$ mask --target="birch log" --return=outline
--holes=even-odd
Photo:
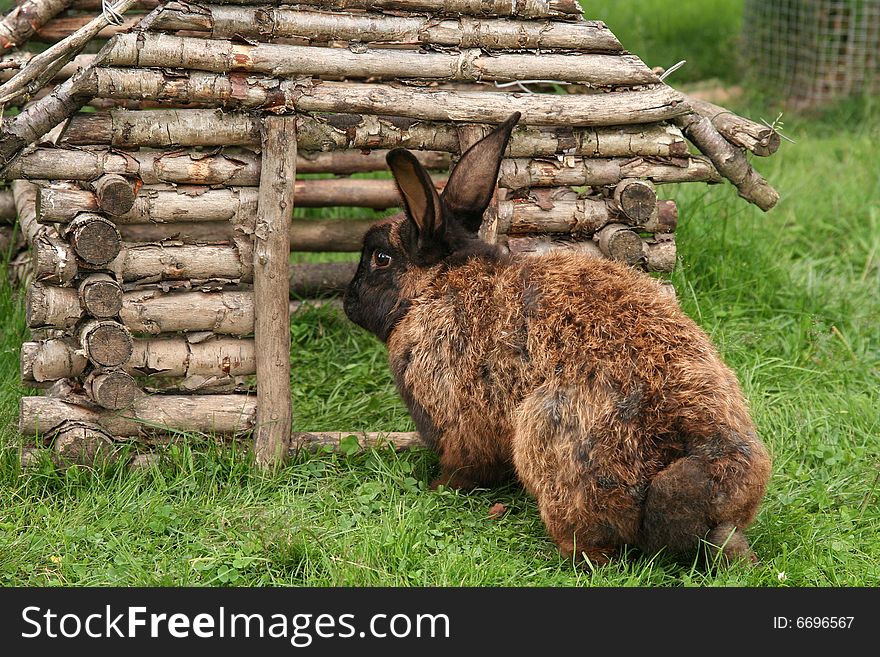
[[[178,183],[205,185],[257,185],[259,181],[260,160],[253,153],[231,153],[223,151],[218,153],[183,152],[177,151],[120,153],[105,149],[78,150],[37,148],[21,156],[5,173],[6,179],[55,180],[70,180],[93,181],[105,174],[116,174],[139,178],[143,184]]]
[[[130,407],[138,396],[143,394],[134,378],[122,370],[115,369],[105,370],[93,370],[83,381],[83,387],[88,397],[95,403],[103,408],[113,410],[121,410]]]
[[[72,0],[70,8],[85,11],[93,12],[102,9],[102,0]],[[135,10],[151,10],[156,8],[163,0],[136,0],[132,7]],[[246,3],[245,0],[241,0],[242,5]]]
[[[259,184],[258,158],[237,154],[216,154],[200,160],[198,154],[172,153],[118,154],[101,150],[38,149],[39,158],[23,157],[14,172],[32,179],[87,180],[105,171],[127,170],[128,175],[141,175],[145,183],[131,211],[113,218],[117,224],[128,223],[232,219],[251,215],[255,191],[239,188]],[[567,156],[562,160],[517,158],[503,160],[499,177],[499,186],[513,189],[568,185],[609,186],[628,178],[638,177],[661,183],[699,181],[713,183],[722,180],[713,164],[702,155],[671,158],[587,158]],[[400,205],[394,181],[375,179],[327,179],[296,180],[296,193],[301,207],[319,207],[331,205],[370,207],[380,209]],[[41,222],[48,223],[69,221],[77,212],[98,210],[98,200],[91,191],[50,184],[40,191]],[[149,185],[160,179],[164,182],[201,185],[199,189],[161,187],[153,189]],[[226,190],[205,189],[231,179],[239,184]]]
[[[93,466],[97,463],[106,463],[115,460],[112,437],[99,426],[91,423],[73,420],[68,420],[53,428],[51,437],[53,452],[52,459],[54,464],[61,468],[66,468],[73,464],[88,466]]]
[[[174,377],[206,376],[229,377],[252,375],[256,373],[256,353],[254,340],[215,336],[205,340],[198,341],[184,337],[176,337],[135,340],[133,354],[127,366],[128,372],[139,375]]]
[[[155,335],[162,333],[211,331],[216,334],[243,336],[254,332],[254,302],[252,293],[243,291],[197,292],[164,292],[158,288],[124,293],[120,319],[129,329],[137,333]]]
[[[70,246],[80,263],[92,268],[100,267],[108,264],[118,256],[122,247],[121,237],[113,222],[100,215],[89,213],[80,213],[66,227],[64,235],[68,240]]]
[[[297,219],[292,222],[290,232],[290,247],[291,251],[312,252],[341,251],[348,252],[360,251],[365,233],[375,220],[363,219],[319,220]],[[159,242],[169,240],[192,244],[232,242],[233,236],[233,226],[227,222],[178,222],[171,224],[158,224],[154,223],[122,225],[119,229],[123,239],[129,242]]]
[[[33,244],[39,234],[48,232],[47,228],[39,224],[37,218],[37,202],[39,191],[38,187],[34,184],[25,180],[14,180],[11,185],[13,200],[18,219],[20,229],[28,244]]]
[[[751,167],[741,150],[732,145],[717,131],[709,120],[695,113],[690,113],[675,120],[692,142],[710,159],[721,174],[735,185],[741,197],[754,204],[766,212],[772,208],[779,199],[779,195],[773,187]]]
[[[316,9],[335,11],[354,9],[360,11],[368,10],[390,12],[393,16],[403,12],[436,15],[462,15],[496,17],[514,17],[531,19],[546,18],[553,18],[571,21],[582,20],[582,10],[576,0],[529,0],[525,4],[515,0],[495,0],[490,3],[479,0],[297,0],[296,5],[312,7]],[[290,0],[211,0],[213,5],[263,5],[272,6],[292,4]],[[100,0],[73,0],[72,7],[79,9],[98,10],[101,6]],[[137,0],[135,7],[143,9],[151,9],[159,5],[159,0]]]
[[[14,180],[12,184],[13,195],[19,219],[19,225],[31,252],[31,269],[34,280],[52,282],[67,285],[71,283],[78,273],[78,266],[68,244],[61,240],[54,228],[40,225],[37,221],[37,186],[25,180]]]
[[[61,138],[62,143],[81,146],[104,144],[125,148],[223,145],[257,146],[259,142],[259,119],[251,114],[210,109],[160,110],[133,110],[118,109],[103,113],[75,114],[67,124]],[[645,125],[602,127],[539,127],[520,125],[514,129],[506,153],[507,157],[534,157],[560,154],[596,157],[662,157],[688,154],[688,146],[679,129],[671,125],[654,123]],[[300,151],[316,151],[405,147],[415,150],[435,150],[456,153],[461,151],[455,125],[389,116],[332,114],[314,116],[298,115],[298,147]]]
[[[467,48],[457,53],[359,48],[352,49],[267,43],[245,44],[231,41],[204,39],[157,33],[122,33],[111,39],[106,62],[108,66],[165,67],[221,73],[242,72],[253,74],[268,74],[281,78],[312,76],[321,78],[388,80],[406,78],[441,80],[500,81],[546,79],[585,84],[596,87],[637,86],[659,83],[659,77],[636,56],[622,54],[559,54],[551,52],[533,53],[493,53],[488,57],[481,48]]]
[[[121,366],[127,362],[131,356],[133,348],[133,338],[130,331],[121,323],[113,320],[90,320],[78,328],[78,338],[83,352],[90,362],[98,366],[110,368]]]
[[[256,406],[255,399],[248,395],[219,394],[215,395],[147,395],[136,400],[132,406],[123,413],[112,411],[88,409],[84,406],[57,398],[33,396],[20,399],[19,430],[24,436],[45,435],[50,434],[66,422],[72,420],[93,423],[114,437],[138,437],[173,431],[227,435],[247,432],[254,427]]]
[[[696,113],[709,120],[717,131],[728,141],[735,145],[746,149],[759,156],[765,157],[771,155],[777,151],[781,143],[780,134],[770,126],[741,117],[724,108],[706,101],[688,97],[688,101]]]
[[[18,6],[0,20],[0,54],[7,52],[27,42],[38,29],[53,17],[66,9],[70,4],[72,0],[21,0]]]
[[[336,450],[344,440],[354,437],[361,450],[386,446],[390,446],[397,450],[401,450],[425,446],[416,432],[294,432],[291,437],[290,454],[293,455],[302,450],[312,452],[322,449],[328,449]]]
[[[388,150],[384,149],[366,151],[360,150],[350,150],[331,152],[308,152],[300,153],[297,159],[297,174],[324,173],[332,173],[340,175],[388,170],[386,159]],[[449,154],[436,151],[415,151],[414,154],[425,168],[431,170],[441,170],[450,168],[451,159]]]
[[[256,190],[248,187],[206,191],[203,187],[191,193],[184,186],[177,189],[156,189],[144,187],[140,193],[150,199],[148,203],[138,202],[133,211],[115,218],[122,229],[128,222],[152,225],[146,230],[129,230],[125,234],[138,242],[171,239],[178,230],[175,225],[164,228],[155,224],[186,222],[184,229],[193,230],[187,225],[203,221],[212,223],[208,230],[198,233],[200,239],[186,241],[218,242],[230,239],[231,233],[216,222],[231,221],[236,225],[253,226],[256,215]],[[517,200],[498,203],[498,233],[546,232],[590,232],[602,227],[619,212],[618,202],[587,200],[574,204],[568,202],[528,203]],[[392,180],[374,180],[354,181],[329,179],[310,181],[315,186],[297,185],[297,192],[305,187],[306,206],[359,204],[376,208],[398,205],[397,188]],[[356,250],[360,248],[332,248],[337,239],[347,246],[364,235],[366,225],[352,224],[344,220],[326,223],[313,220],[291,227],[290,242],[295,246],[300,239],[307,244],[322,244],[332,250]],[[90,207],[95,204],[90,192],[56,187],[42,188],[43,199],[40,221],[48,223],[65,222],[82,207]],[[633,219],[623,212],[626,224],[638,226],[648,232],[668,232],[676,227],[675,207],[655,202],[639,211],[643,217],[632,207]],[[585,179],[596,184],[614,182],[626,173],[618,171],[617,175],[605,179],[599,177]],[[358,237],[352,238],[345,234],[350,230]],[[315,194],[314,189],[328,192],[323,195]],[[298,250],[322,250],[307,246]],[[556,182],[549,177],[539,182]],[[81,195],[87,202],[77,202]],[[346,184],[351,190],[346,195]]]
[[[169,2],[153,26],[161,30],[208,31],[214,39],[229,39],[240,37],[264,40],[268,38],[300,38],[319,43],[338,41],[416,45],[438,45],[492,50],[551,49],[576,50],[584,52],[622,52],[622,46],[605,24],[597,21],[584,21],[576,23],[542,20],[481,19],[465,16],[443,20],[425,16],[389,15],[362,12],[336,13],[311,11],[303,9],[212,5],[197,8],[184,3]]]
[[[75,57],[59,69],[55,71],[51,81],[58,82],[66,80],[79,70],[92,63],[97,55],[91,54],[82,54]],[[22,66],[35,57],[35,53],[16,51],[14,56],[20,60]],[[0,83],[5,82],[12,78],[16,72],[14,68],[13,69],[0,70]]]
[[[121,280],[155,282],[162,280],[178,280],[209,281],[213,280],[251,282],[253,274],[253,266],[248,254],[243,253],[239,247],[212,245],[173,245],[127,244],[122,248],[118,257],[107,265]]]
[[[507,246],[511,253],[526,255],[539,256],[554,250],[574,250],[598,258],[605,257],[596,241],[582,240],[561,239],[545,236],[538,237],[534,236],[520,237],[507,238]],[[674,238],[670,235],[660,239],[654,239],[642,240],[641,258],[635,257],[635,249],[630,245],[633,266],[649,271],[667,273],[673,271],[676,261],[676,247]]]
[[[515,235],[539,233],[567,233],[577,236],[583,236],[591,234],[615,220],[630,223],[630,219],[617,213],[612,201],[601,199],[579,199],[550,201],[549,207],[545,202],[531,202],[520,200],[498,201],[497,233]],[[667,232],[674,230],[677,217],[674,202],[662,202],[657,204],[657,210],[644,221],[630,224],[645,232]]]
[[[613,198],[618,211],[628,218],[632,224],[638,225],[643,224],[651,218],[657,211],[657,199],[655,187],[650,181],[638,179],[624,179],[615,186]]]
[[[257,424],[254,435],[254,452],[257,464],[264,469],[273,470],[284,460],[289,445],[292,416],[290,389],[290,335],[289,292],[284,289],[284,282],[289,276],[289,236],[295,193],[297,143],[295,117],[265,117],[262,141],[262,166],[259,191],[258,216],[254,232],[253,267],[255,314],[256,371],[258,383],[257,394]]]
[[[80,283],[78,290],[35,282],[29,285],[26,298],[26,315],[28,326],[33,329],[44,327],[69,328],[78,323],[84,312],[93,317],[104,319],[116,317],[121,309],[123,293],[120,285],[108,274],[98,273],[89,276]]]
[[[352,10],[364,11],[368,10],[389,12],[393,15],[403,12],[436,15],[457,15],[513,17],[533,19],[550,17],[569,21],[582,20],[582,10],[576,0],[529,0],[525,3],[515,0],[495,0],[490,3],[480,0],[298,0],[295,4],[299,6],[308,6],[316,9],[333,11]],[[214,5],[266,5],[271,6],[291,4],[291,0],[211,0]],[[101,7],[100,0],[74,0],[72,7],[80,9],[95,9]],[[138,0],[135,6],[144,9],[151,9],[159,4],[159,0]]]
[[[611,259],[621,261],[630,266],[640,263],[644,257],[643,241],[639,235],[628,227],[622,224],[610,224],[597,231],[593,239],[597,243],[602,254]]]
[[[112,218],[115,225],[150,223],[171,223],[179,221],[229,221],[234,224],[252,226],[257,213],[257,187],[231,187],[213,189],[203,186],[195,187],[182,185],[177,187],[157,186],[142,186],[130,210]],[[300,207],[355,206],[382,209],[399,206],[399,194],[393,180],[329,178],[295,181],[295,191]],[[39,222],[47,224],[72,222],[83,212],[92,212],[99,208],[99,200],[94,192],[57,184],[41,187],[39,194]]]
[[[35,238],[31,246],[33,281],[38,282],[44,282],[65,285],[70,285],[79,273],[79,269],[75,255],[69,244],[54,235],[42,231]]]
[[[22,342],[20,354],[20,377],[23,384],[29,386],[46,383],[66,378],[78,377],[83,374],[88,364],[88,360],[79,348],[67,339],[59,338],[55,338],[36,342]]]
[[[26,316],[28,327],[35,329],[45,327],[64,329],[72,327],[79,322],[83,315],[83,310],[79,301],[79,296],[76,290],[72,288],[59,287],[35,281],[29,285],[26,298]]]
[[[119,283],[108,274],[96,273],[85,278],[78,287],[78,298],[81,306],[87,314],[97,318],[111,318],[117,316],[122,307],[123,290]]]
[[[586,126],[642,124],[670,119],[688,112],[690,108],[678,92],[665,85],[645,89],[594,94],[529,94],[472,92],[349,82],[333,82],[310,79],[283,80],[240,73],[223,74],[195,71],[167,73],[154,69],[93,68],[80,86],[83,95],[116,99],[136,99],[178,103],[210,103],[232,108],[267,109],[274,111],[329,112],[388,114],[425,120],[501,123],[515,111],[521,112],[524,124],[549,126],[572,125]]]
[[[253,187],[232,187],[212,189],[203,186],[197,187],[143,186],[139,190],[129,210],[112,217],[115,224],[186,221],[230,221],[234,223],[252,223],[257,213],[257,189]],[[39,194],[40,213],[38,219],[42,223],[68,223],[81,213],[100,209],[100,199],[96,193],[89,190],[59,185],[49,185],[41,188]]]
[[[721,178],[709,159],[698,155],[688,157],[668,158],[664,160],[636,158],[589,158],[566,156],[561,159],[533,159],[519,158],[502,160],[498,185],[511,189],[552,186],[614,185],[628,178],[644,178],[659,183],[692,182],[720,182]]]
[[[98,208],[110,215],[118,216],[130,211],[138,194],[131,183],[125,178],[117,174],[106,174],[93,183]]]
[[[123,243],[118,255],[101,268],[113,272],[117,279],[127,282],[152,282],[181,280],[204,281],[250,282],[252,278],[252,264],[243,252],[243,243],[239,242],[237,246],[209,245],[190,245],[178,243],[148,244],[135,244]],[[39,237],[33,246],[36,280],[69,284],[78,271],[78,260],[73,248],[69,244],[52,242]]]
[[[132,356],[120,368],[130,375],[141,377],[187,377],[198,376],[223,378],[252,375],[256,372],[256,358],[253,340],[216,336],[200,341],[191,340],[184,336],[140,339],[134,338]],[[21,345],[21,379],[26,384],[45,383],[61,379],[80,377],[85,373],[88,362],[81,349],[67,339],[55,338],[36,342],[26,342]]]
[[[676,262],[676,243],[673,235],[668,235],[660,236],[658,235],[653,238],[645,240],[646,267],[648,271],[661,272],[673,272]],[[674,287],[672,291],[674,294]]]
[[[482,0],[298,0],[297,4],[314,7],[318,9],[345,10],[374,10],[425,13],[433,15],[458,15],[514,17],[531,19],[551,17],[578,21],[582,16],[582,9],[577,0],[529,0],[524,3],[519,0],[495,0],[489,3]],[[239,0],[220,0],[219,4],[237,4]],[[265,4],[285,4],[284,0],[274,0]],[[240,4],[251,4],[252,0],[246,0]]]

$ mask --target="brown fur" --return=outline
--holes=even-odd
[[[702,539],[717,547],[727,559],[753,558],[742,530],[753,521],[770,474],[770,459],[755,431],[735,375],[722,362],[705,334],[650,277],[618,263],[574,253],[553,253],[538,257],[511,257],[486,247],[469,255],[456,248],[436,262],[413,266],[406,249],[412,244],[412,218],[402,216],[377,226],[366,242],[383,244],[395,263],[387,277],[374,284],[364,260],[345,301],[350,317],[386,338],[390,363],[399,389],[426,443],[439,453],[441,474],[432,484],[464,488],[493,485],[515,474],[535,499],[548,532],[564,556],[582,556],[601,564],[626,545],[688,557],[697,551]],[[389,318],[384,336],[358,307],[371,302]],[[376,302],[380,293],[397,300]]]

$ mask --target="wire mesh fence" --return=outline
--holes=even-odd
[[[820,106],[834,99],[853,94],[880,92],[880,0],[746,0],[743,21],[743,52],[746,65],[754,84],[797,108],[807,108]]]

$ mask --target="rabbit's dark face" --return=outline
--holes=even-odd
[[[410,266],[408,255],[401,245],[400,231],[405,222],[403,216],[399,215],[383,221],[372,227],[365,236],[361,259],[355,276],[347,289],[344,299],[344,310],[350,320],[378,336],[385,342],[393,327],[406,312],[408,303],[401,298],[399,281]]]
[[[406,212],[376,223],[367,233],[358,269],[346,292],[343,306],[349,319],[386,341],[397,322],[406,314],[411,300],[432,274],[444,265],[454,265],[474,257],[499,258],[499,248],[481,241],[478,234],[484,213],[493,195],[503,153],[520,114],[515,113],[461,156],[442,194],[438,194],[429,175],[412,153],[404,149],[393,149],[386,158],[399,189]]]

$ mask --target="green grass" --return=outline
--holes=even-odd
[[[615,0],[580,0],[587,19],[604,21],[618,38],[625,49],[638,56],[650,67],[660,66],[666,69],[685,59],[687,63],[667,80],[674,86],[682,83],[715,79],[731,84],[740,83],[740,65],[736,57],[744,0],[641,0],[630,2]]]

